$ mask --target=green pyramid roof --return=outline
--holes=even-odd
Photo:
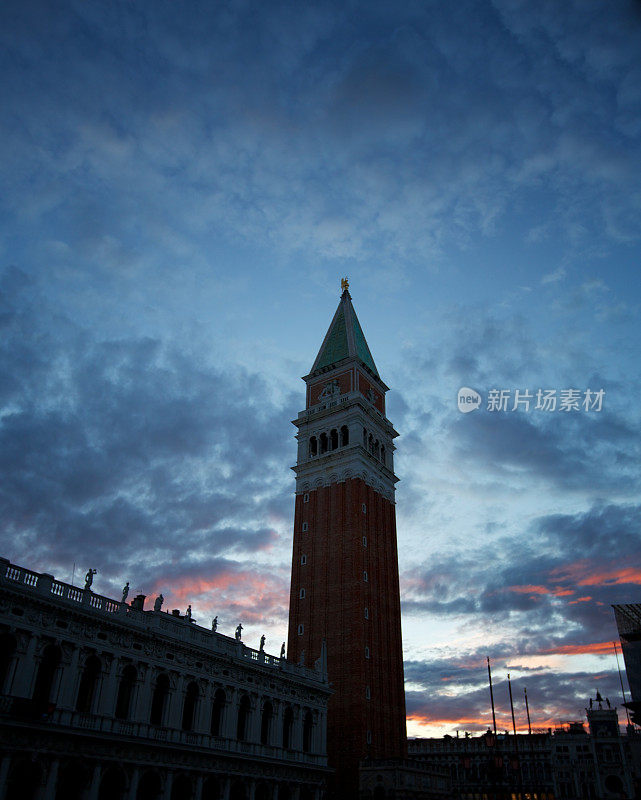
[[[347,357],[357,358],[378,377],[378,372],[352,304],[350,294],[346,289],[342,295],[336,312],[312,368],[311,373],[336,363]]]

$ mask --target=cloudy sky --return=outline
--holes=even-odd
[[[595,688],[619,701],[611,603],[640,601],[639,352],[641,201],[641,6],[638,0],[482,0],[393,2],[128,2],[9,2],[0,7],[0,106],[2,159],[0,213],[0,552],[17,563],[78,582],[89,566],[98,570],[93,589],[117,597],[124,582],[151,596],[162,590],[168,608],[187,608],[207,627],[215,613],[225,634],[242,621],[248,645],[266,633],[268,651],[277,653],[286,634],[293,509],[294,417],[304,404],[303,384],[338,302],[340,277],[349,274],[354,304],[381,375],[389,386],[388,415],[397,429],[398,519],[409,734],[485,729],[490,719],[485,656],[493,661],[500,728],[509,727],[505,673],[512,675],[519,725],[525,725],[522,689],[526,686],[536,726],[579,717]],[[462,385],[481,394],[482,408],[463,415],[456,406]],[[555,392],[556,410],[536,409],[538,389]],[[488,410],[491,389],[509,393],[505,410]],[[564,390],[575,389],[579,405],[561,411]],[[516,389],[533,397],[513,408]]]

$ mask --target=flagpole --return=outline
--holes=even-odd
[[[531,725],[529,708],[527,692],[527,690],[524,686],[524,691],[526,710],[527,714],[528,726],[528,732],[530,736],[532,732],[531,729]]]
[[[491,671],[489,655],[487,658],[488,675],[489,677],[489,683],[491,702],[492,711],[493,725],[494,735],[496,736],[497,731],[493,691]]]
[[[626,705],[626,699],[625,692],[622,679],[622,675],[619,662],[617,646],[616,641],[613,641],[613,646],[614,648],[618,671],[621,687],[623,700],[623,704],[626,710],[626,715],[628,727],[630,724],[630,720],[629,713],[628,709]]]

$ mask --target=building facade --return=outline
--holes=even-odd
[[[608,707],[598,695],[596,702],[591,700],[587,713],[588,729],[580,722],[569,723],[543,732],[516,735],[500,734],[496,736],[490,731],[480,736],[450,737],[408,740],[409,758],[427,768],[446,770],[452,782],[452,797],[462,800],[580,800],[630,800],[638,796],[635,766],[639,748],[639,737],[631,726],[623,737],[620,733],[616,709]]]
[[[325,744],[329,688],[324,657],[311,669],[245,646],[241,641],[201,627],[177,612],[146,611],[142,594],[129,603],[116,601],[1,560],[0,565],[0,800],[323,800],[328,771]]]
[[[334,692],[328,706],[328,763],[337,771],[332,793],[338,797],[356,798],[358,790],[358,765],[363,759],[402,758],[406,752],[406,730],[395,512],[394,438],[398,435],[385,415],[385,395],[388,389],[379,376],[344,282],[344,291],[312,369],[306,377],[306,407],[296,420],[298,446],[291,590],[288,643],[288,658],[296,663],[314,663],[326,642],[329,679]]]

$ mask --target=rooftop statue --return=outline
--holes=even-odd
[[[243,627],[240,623],[239,624],[236,629],[235,633],[235,637],[237,641],[241,640],[242,631]]]
[[[127,598],[129,591],[129,583],[128,580],[122,590],[122,597],[121,602],[125,602]]]
[[[160,611],[163,603],[164,601],[164,597],[161,592],[161,594],[159,594],[154,603],[154,611]]]
[[[212,621],[212,631],[216,632],[218,624],[218,616],[215,616],[213,620]]]
[[[85,579],[85,590],[90,590],[93,582],[93,578],[96,573],[97,575],[97,570],[90,568],[86,574]]]
[[[266,638],[265,635],[262,635],[260,640],[260,644],[259,649],[261,652],[264,651],[265,639]]]

